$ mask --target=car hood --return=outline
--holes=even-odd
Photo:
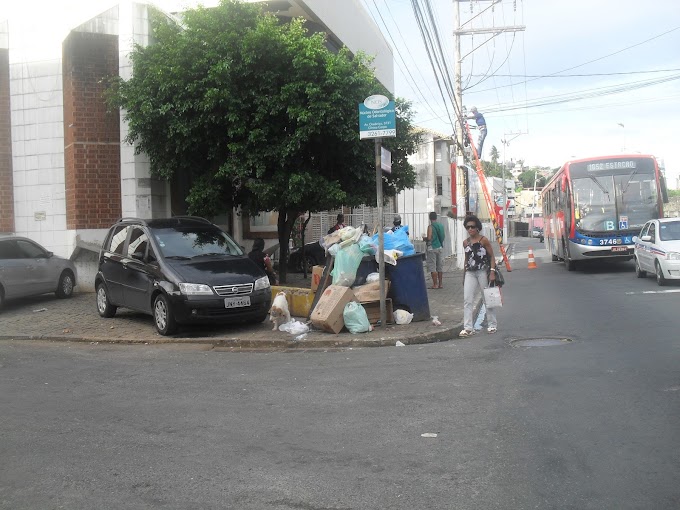
[[[166,260],[166,262],[180,278],[183,282],[213,285],[225,285],[245,283],[251,283],[255,280],[267,275],[253,261],[246,257],[206,257],[190,261]]]

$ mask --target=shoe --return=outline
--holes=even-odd
[[[487,330],[489,334],[493,334],[497,332],[497,328],[495,327],[489,327]]]
[[[474,331],[467,330],[463,329],[459,334],[459,337],[462,338],[469,337],[474,335]]]

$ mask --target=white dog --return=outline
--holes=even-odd
[[[274,323],[273,331],[277,330],[281,324],[290,322],[291,318],[285,292],[278,292],[274,299],[270,311],[270,321]]]

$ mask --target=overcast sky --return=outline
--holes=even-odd
[[[487,35],[462,38],[462,54],[467,54],[473,46],[481,46],[465,57],[463,63],[464,106],[475,106],[485,115],[490,130],[483,151],[486,160],[493,145],[503,157],[502,138],[510,142],[505,148],[505,159],[524,160],[526,164],[556,167],[573,156],[617,154],[625,147],[628,152],[650,153],[664,160],[671,187],[675,187],[680,164],[676,132],[680,134],[680,80],[672,78],[680,77],[680,8],[677,0],[653,0],[647,4],[632,0],[515,0],[503,0],[492,13],[476,17],[471,27],[525,25],[527,31],[500,35],[483,45]],[[373,17],[394,50],[396,94],[413,101],[418,124],[449,134],[453,133],[414,16],[411,0],[359,0]],[[114,0],[19,0],[0,4],[0,19],[10,19],[13,48],[19,43],[29,57],[34,53],[45,59],[45,48],[52,48],[56,59],[69,29],[118,3]],[[453,73],[453,0],[430,0],[450,67]],[[618,86],[625,92],[525,109],[539,101],[551,102],[560,94],[582,95],[609,91]],[[491,4],[490,0],[460,1],[461,17],[464,22]],[[157,0],[156,5],[170,11],[195,4],[195,0]],[[664,83],[635,89],[642,81],[669,79]],[[555,74],[562,77],[539,78],[525,77]],[[204,5],[214,4],[215,0],[205,0]]]
[[[472,45],[481,46],[463,59],[463,104],[469,108],[474,105],[484,114],[489,127],[484,150],[485,160],[494,144],[503,157],[502,139],[508,140],[506,159],[523,160],[528,164],[557,167],[573,156],[620,154],[625,145],[626,152],[650,153],[664,160],[670,186],[675,187],[680,164],[677,135],[680,131],[680,54],[680,8],[677,0],[654,0],[645,4],[631,0],[572,0],[565,2],[538,0],[504,0],[494,11],[476,18],[470,27],[477,28],[524,25],[527,30],[513,34],[502,34],[484,44],[489,37],[484,35],[462,37],[462,55],[471,51]],[[411,0],[361,0],[394,48],[396,93],[413,101],[418,123],[445,133],[452,133],[415,18]],[[439,33],[453,73],[453,0],[429,0],[438,20]],[[461,18],[464,23],[492,3],[488,1],[460,1]],[[561,94],[579,96],[608,93],[580,100],[527,108],[539,102],[552,102]],[[668,79],[654,86],[635,88],[646,81]],[[561,77],[533,78],[556,73]],[[608,94],[615,88],[623,89],[622,93]]]

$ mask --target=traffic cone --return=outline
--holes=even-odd
[[[536,264],[532,248],[529,248],[528,257],[528,269],[535,269],[537,268],[537,264]]]

